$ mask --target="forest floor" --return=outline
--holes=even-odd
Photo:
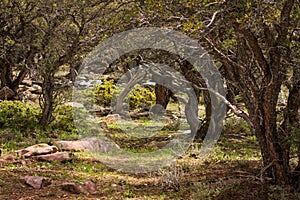
[[[262,166],[259,148],[255,137],[246,133],[236,125],[225,128],[216,146],[208,156],[202,157],[197,153],[201,144],[194,143],[188,151],[185,156],[179,158],[170,166],[154,172],[141,174],[133,174],[121,172],[110,168],[88,154],[80,152],[75,152],[75,157],[72,161],[63,163],[53,162],[39,162],[34,160],[24,163],[5,163],[0,164],[0,199],[4,200],[63,199],[156,199],[205,199],[251,199],[255,200],[260,199],[300,199],[300,194],[295,192],[292,187],[286,186],[278,186],[272,185],[272,181],[264,176],[261,172]],[[66,191],[61,188],[62,184],[68,182],[84,182],[91,181],[96,184],[96,191],[91,194],[75,194]],[[51,184],[40,189],[34,189],[24,184],[20,179],[26,175],[39,176],[46,178]],[[122,143],[130,144],[129,140],[123,138]],[[147,148],[147,144],[139,145],[139,147]],[[135,148],[132,142],[129,148]],[[118,136],[120,141],[122,137]]]

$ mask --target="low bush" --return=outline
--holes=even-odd
[[[10,129],[21,131],[33,129],[35,129],[38,124],[39,119],[40,115],[40,109],[35,108],[37,107],[27,105],[27,104],[20,101],[1,101],[0,104],[0,128],[3,129],[9,128]]]
[[[139,85],[136,85],[127,96],[124,101],[125,102],[129,100],[129,109],[132,110],[139,108],[146,109],[146,110],[150,108],[155,102],[155,95],[153,91],[151,91],[151,89],[143,87]],[[111,101],[115,92],[118,95],[122,90],[122,88],[117,88],[119,87],[115,86],[113,80],[103,80],[103,84],[95,86],[96,91],[95,94],[95,104],[104,107],[108,107],[111,105]]]
[[[155,99],[156,99],[154,92],[148,89],[138,85],[134,87],[134,89],[130,92],[129,97],[129,103],[130,109],[133,109],[142,108],[146,110],[149,110],[151,106],[155,103]]]
[[[51,128],[54,130],[59,130],[61,131],[74,133],[76,132],[76,128],[74,124],[73,117],[73,110],[72,106],[68,105],[58,105],[53,112],[54,120],[49,126],[49,128]]]

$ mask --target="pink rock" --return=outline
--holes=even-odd
[[[75,194],[92,194],[96,192],[97,191],[96,184],[91,181],[87,181],[83,183],[65,183],[61,185],[61,188],[65,191]]]
[[[120,120],[121,118],[119,114],[110,114],[112,115],[107,115],[103,121],[106,122],[114,122]]]
[[[18,156],[31,157],[31,156],[40,155],[48,154],[57,152],[58,150],[56,146],[51,146],[47,144],[41,143],[42,144],[37,144],[17,151]]]
[[[119,149],[119,146],[113,143],[112,144],[109,140],[102,138],[93,137],[89,137],[76,141],[58,141],[53,143],[58,147],[63,150],[76,151],[89,151],[96,152],[105,153],[113,149]]]
[[[58,148],[62,150],[75,151],[84,151],[84,146],[82,142],[82,141],[78,140],[80,141],[58,141],[54,142],[54,145],[58,147]]]
[[[45,179],[45,178],[37,176],[28,176],[28,175],[23,178],[20,178],[25,181],[26,184],[36,189],[39,189],[50,184],[50,182]]]
[[[38,159],[36,160],[45,161],[50,161],[63,162],[72,160],[74,156],[73,155],[72,153],[68,152],[57,152],[55,153],[44,155],[35,156],[34,158]]]
[[[15,159],[14,155],[10,154],[6,155],[5,155],[0,158],[4,160],[7,161],[14,161]]]

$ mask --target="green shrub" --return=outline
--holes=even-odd
[[[96,85],[95,88],[96,91],[95,96],[95,103],[104,107],[109,107],[111,102],[112,96],[115,90],[116,90],[116,86],[113,84],[113,80],[103,80],[103,83],[100,85]]]
[[[73,110],[72,106],[68,105],[58,105],[53,112],[54,120],[50,125],[49,127],[53,129],[54,130],[56,129],[61,131],[70,132],[76,132],[76,129],[73,120]]]
[[[90,115],[88,111],[84,108],[79,108],[73,107],[70,105],[58,105],[53,112],[54,120],[49,126],[48,129],[59,133],[56,135],[62,139],[69,139],[71,138],[76,139],[85,135],[89,135],[94,134],[93,131],[97,133],[99,128],[97,124],[90,120]],[[74,114],[76,114],[76,123],[74,120]]]
[[[141,108],[148,110],[149,110],[151,106],[155,103],[155,96],[154,92],[150,91],[150,90],[138,85],[137,85],[133,88],[135,89],[131,91],[129,95],[129,103],[130,109],[134,109]]]
[[[0,104],[0,128],[3,129],[7,128],[15,130],[20,130],[20,131],[33,129],[37,127],[40,115],[40,110],[35,107],[27,105],[27,104],[20,101],[1,101]]]
[[[129,99],[129,106],[131,110],[139,108],[148,109],[149,109],[151,105],[153,105],[155,100],[155,96],[154,92],[149,89],[143,87],[139,85],[136,85],[133,90],[129,93],[124,101]],[[95,86],[96,91],[95,94],[95,102],[96,104],[104,107],[108,107],[111,105],[111,101],[115,92],[119,92],[118,93],[122,91],[122,89],[115,86],[113,80],[103,80],[103,84]]]

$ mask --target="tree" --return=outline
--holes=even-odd
[[[36,11],[35,7],[33,2],[29,2],[26,6],[22,5],[21,1],[1,1],[0,6],[1,11],[0,14],[0,43],[1,47],[0,64],[1,65],[0,72],[0,78],[1,84],[0,88],[3,90],[9,90],[10,94],[7,96],[0,96],[0,99],[18,99],[17,90],[20,84],[24,79],[29,72],[33,64],[34,57],[37,52],[37,50],[33,41],[37,35],[37,30],[30,24],[40,15]]]
[[[69,80],[74,80],[84,56],[104,38],[116,31],[121,30],[128,24],[124,22],[130,18],[124,19],[120,17],[129,12],[123,5],[127,5],[130,9],[130,1],[111,1],[97,0],[77,2],[70,0],[61,1],[51,0],[46,2],[37,0],[26,1],[18,0],[6,0],[1,3],[0,28],[1,40],[3,48],[3,52],[1,55],[1,87],[7,86],[15,94],[8,98],[14,98],[17,94],[18,86],[31,69],[37,71],[42,82],[42,95],[40,99],[42,110],[42,116],[40,120],[40,124],[45,127],[52,121],[52,113],[56,103],[55,100],[59,93],[60,88],[65,87]],[[70,69],[71,74],[62,80],[57,78],[56,74],[62,66]],[[121,23],[123,21],[123,26],[117,27],[117,22]],[[16,79],[14,73],[20,71]]]
[[[265,172],[278,183],[289,183],[291,175],[289,165],[290,149],[292,134],[292,130],[298,130],[299,124],[299,49],[299,3],[293,0],[276,1],[198,1],[192,1],[178,0],[176,6],[170,1],[158,1],[154,6],[152,1],[144,1],[140,6],[142,11],[144,24],[173,27],[173,29],[183,31],[192,37],[198,38],[201,43],[217,60],[221,62],[226,82],[234,90],[239,92],[247,109],[247,113],[235,112],[246,118],[251,130],[256,136],[260,144]],[[277,110],[278,98],[282,87],[286,86],[289,90],[288,102],[285,109],[284,120],[282,124],[278,126],[278,117],[283,114]],[[149,14],[156,10],[154,16]]]
[[[239,90],[242,96],[249,114],[251,131],[257,136],[261,149],[263,161],[267,174],[272,177],[278,183],[289,183],[290,172],[289,161],[290,145],[288,141],[292,133],[285,128],[281,129],[277,126],[278,119],[277,110],[278,97],[282,87],[285,83],[291,69],[293,73],[297,73],[291,66],[295,65],[295,60],[291,55],[293,45],[290,39],[298,24],[297,20],[292,20],[292,16],[296,14],[295,6],[296,2],[292,0],[287,0],[282,2],[274,3],[276,5],[268,5],[268,3],[242,2],[229,1],[224,3],[225,11],[216,19],[211,19],[211,24],[216,24],[215,27],[218,31],[230,32],[227,27],[232,31],[233,48],[226,49],[224,42],[230,38],[223,38],[214,31],[209,34],[202,40],[212,48],[215,56],[221,60],[228,75],[226,78]],[[290,90],[289,97],[290,102],[294,93],[298,93],[297,82]],[[300,103],[295,103],[292,110],[298,110]],[[220,18],[226,18],[226,22]],[[273,12],[278,13],[273,16]],[[251,10],[247,12],[244,10]],[[287,114],[285,117],[289,118]]]

